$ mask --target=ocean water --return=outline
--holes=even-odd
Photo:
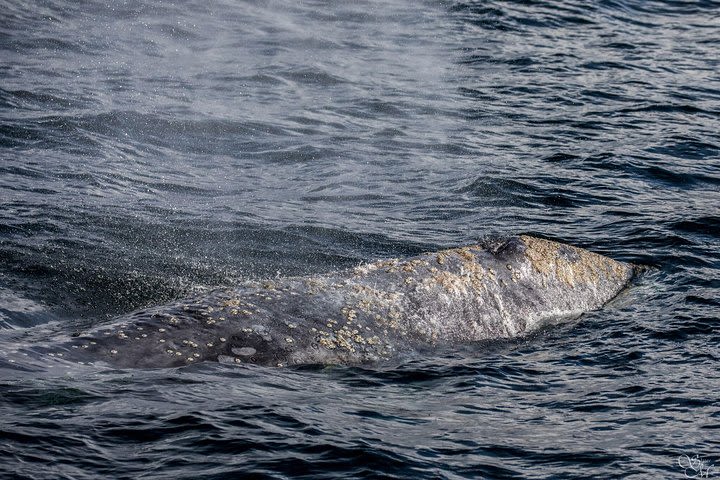
[[[492,235],[536,234],[651,267],[651,271],[607,308],[527,338],[478,346],[457,345],[381,368],[321,367],[269,368],[200,364],[180,369],[32,372],[21,367],[0,369],[0,477],[42,479],[151,478],[186,479],[265,478],[720,478],[720,3],[715,1],[527,1],[187,2],[1,0],[0,5],[0,344],[41,328],[71,332],[205,289],[274,276],[318,274],[378,259],[473,243]]]

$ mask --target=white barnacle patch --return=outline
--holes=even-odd
[[[190,362],[194,361],[194,358],[190,357],[187,357],[186,361],[189,362]]]
[[[295,341],[290,337],[286,337],[285,340],[288,343],[292,343]]]
[[[222,337],[219,338],[220,342],[226,342],[226,338]]]
[[[109,353],[113,354],[113,355],[118,353],[117,350],[113,349],[109,351],[111,352]]]
[[[209,347],[213,347],[215,345],[211,342],[209,342],[205,344],[207,345],[205,346]]]
[[[193,356],[197,358],[201,357],[199,356],[201,355],[197,353],[193,353]]]
[[[159,343],[165,343],[165,339],[159,339]]]
[[[161,333],[166,331],[166,329],[164,328],[160,328],[159,327],[158,332],[162,332]]]
[[[242,302],[238,299],[228,299],[222,303],[223,307],[230,307],[239,306],[241,303]]]
[[[236,355],[243,356],[250,356],[255,354],[256,353],[256,349],[252,347],[244,347],[240,348],[232,348],[232,352]]]
[[[182,356],[182,353],[178,351],[174,353],[178,356]]]
[[[147,336],[147,334],[141,334],[141,337],[146,338]]]
[[[89,345],[85,344],[86,345],[82,345],[82,348],[87,348],[85,349],[89,348]]]

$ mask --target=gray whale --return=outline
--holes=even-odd
[[[281,366],[301,364],[370,364],[396,358],[399,354],[437,346],[505,338],[526,334],[547,324],[577,317],[583,313],[603,306],[629,284],[636,267],[576,247],[523,235],[500,242],[451,249],[402,260],[392,259],[366,264],[349,270],[317,276],[294,277],[247,283],[232,289],[218,290],[193,298],[132,313],[75,337],[54,338],[40,344],[21,347],[15,352],[70,362],[125,368],[176,367],[204,361]]]

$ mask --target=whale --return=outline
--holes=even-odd
[[[569,321],[607,304],[630,284],[639,267],[573,246],[528,235],[521,235],[402,259],[386,259],[327,274],[248,281],[232,288],[215,289],[167,304],[140,310],[72,335],[63,334],[31,344],[17,346],[13,354],[64,362],[124,369],[179,367],[208,361],[235,364],[250,364],[277,367],[308,364],[333,365],[370,365],[402,358],[403,354],[456,345],[526,336],[548,325]]]

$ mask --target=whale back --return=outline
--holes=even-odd
[[[522,234],[502,242],[444,250],[403,260],[391,259],[365,264],[349,270],[324,275],[275,279],[262,282],[249,282],[233,289],[218,290],[163,306],[139,311],[73,338],[55,338],[42,344],[26,345],[18,350],[66,362],[92,363],[124,368],[176,367],[206,360],[228,363],[247,363],[274,366],[311,363],[364,364],[387,360],[416,348],[512,337],[524,334],[548,323],[575,317],[601,307],[626,287],[633,275],[633,266],[579,248]]]

